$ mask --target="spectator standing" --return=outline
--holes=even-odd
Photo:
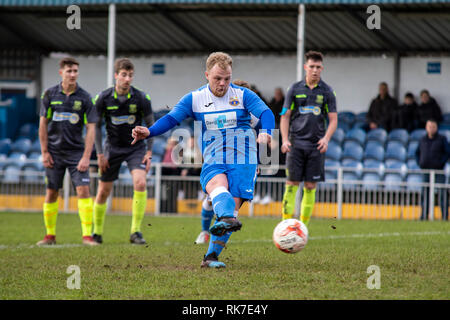
[[[450,148],[448,143],[446,137],[438,133],[438,126],[436,120],[431,119],[426,122],[425,130],[426,128],[426,134],[420,141],[416,153],[416,159],[421,169],[436,170],[443,170],[450,153]],[[421,203],[422,207],[421,220],[428,220],[429,204],[429,187],[424,187],[421,197]],[[448,220],[448,190],[441,187],[439,191],[440,195],[440,202],[442,214],[442,220]],[[435,182],[439,184],[445,184],[445,174],[435,174]],[[425,182],[429,181],[429,175],[428,172],[425,176]]]
[[[434,98],[430,96],[429,91],[425,89],[420,92],[421,103],[417,111],[417,115],[419,122],[419,127],[424,128],[428,119],[435,119],[439,124],[443,119],[441,109]]]
[[[367,115],[368,129],[370,130],[378,128],[383,128],[387,131],[390,131],[391,120],[393,111],[397,108],[397,101],[389,95],[389,90],[388,86],[386,82],[381,82],[379,85],[379,93],[377,97],[373,99],[370,105],[369,110]]]
[[[418,106],[415,100],[414,96],[411,92],[407,92],[404,97],[404,103],[395,108],[392,116],[391,123],[391,130],[394,129],[400,128],[408,130],[408,132],[412,132],[414,129],[418,128],[418,120],[416,116]]]

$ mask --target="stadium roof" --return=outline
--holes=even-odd
[[[295,54],[297,47],[297,14],[299,1],[279,0],[224,0],[220,1],[192,0],[116,0],[117,6],[117,24],[116,47],[118,55],[203,54],[216,50],[246,54],[252,53]],[[378,0],[381,11],[381,30],[369,30],[366,26],[368,3],[374,2],[363,0],[306,0],[305,43],[305,49],[316,49],[327,53],[374,54],[395,52],[401,55],[416,54],[450,54],[450,2],[435,0]],[[36,50],[42,53],[67,52],[74,54],[107,54],[108,7],[103,0],[0,0],[1,9],[0,14],[0,49],[24,49]],[[69,3],[81,4],[81,30],[68,30],[66,26],[66,8]]]

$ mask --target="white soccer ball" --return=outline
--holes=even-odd
[[[273,234],[273,241],[276,247],[280,250],[286,253],[295,253],[300,251],[304,248],[307,243],[308,239],[308,229],[304,223],[296,219],[287,219],[280,222],[275,228]]]

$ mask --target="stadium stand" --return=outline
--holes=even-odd
[[[11,139],[7,138],[3,138],[5,139],[0,139],[0,154],[6,155],[6,156],[10,153],[11,149]]]
[[[418,148],[418,141],[410,141],[408,145],[407,154],[407,159],[415,159],[416,156],[415,156],[417,148]]]
[[[353,128],[346,133],[345,137],[345,141],[354,141],[358,142],[361,146],[364,146],[365,141],[366,137],[366,134],[364,130],[357,128]]]
[[[374,145],[369,148],[366,147],[364,151],[364,159],[374,159],[379,161],[383,161],[384,159],[385,152],[384,148],[380,145]]]
[[[385,160],[391,160],[391,159],[400,161],[404,162],[406,160],[407,156],[406,148],[403,145],[403,144],[397,141],[389,141],[387,145],[385,155]]]
[[[377,141],[381,144],[384,145],[387,139],[387,134],[386,130],[382,129],[383,128],[380,128],[371,130],[367,133],[366,140],[367,141]]]
[[[26,154],[30,151],[31,147],[32,144],[30,139],[28,138],[21,137],[14,141],[11,145],[11,152],[20,152]]]
[[[346,159],[350,159],[360,161],[363,159],[364,150],[363,149],[357,142],[351,141],[347,141],[344,143],[344,147],[341,159],[343,160]]]
[[[333,141],[330,141],[330,142],[324,158],[333,160],[338,161],[341,159],[342,153],[342,148],[337,144]]]
[[[425,129],[416,129],[412,131],[410,135],[410,141],[419,141],[426,133]]]
[[[388,142],[391,141],[398,141],[402,143],[404,147],[405,146],[406,146],[409,140],[409,135],[407,130],[405,129],[395,129],[391,131],[388,136]]]
[[[423,175],[419,173],[411,173],[409,174],[408,174],[406,179],[407,185],[406,189],[409,191],[416,192],[421,192],[422,190],[422,186],[418,185],[419,184],[423,183]]]
[[[26,138],[31,140],[31,141],[35,140],[38,136],[38,127],[36,124],[32,123],[27,123],[23,125],[22,125],[19,130],[18,138]]]
[[[331,141],[333,141],[340,146],[341,146],[343,142],[345,139],[345,133],[343,129],[341,128],[337,128],[331,139]]]
[[[9,163],[3,167],[3,176],[2,183],[19,183],[20,181],[21,169],[21,165],[13,163]]]

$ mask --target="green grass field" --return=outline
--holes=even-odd
[[[324,220],[313,219],[310,224],[310,240],[302,252],[291,255],[278,251],[271,241],[272,232],[279,219],[268,218],[242,218],[243,229],[233,235],[221,258],[228,266],[225,270],[200,269],[200,263],[207,245],[194,245],[200,226],[200,217],[145,216],[142,230],[149,246],[132,246],[128,241],[131,216],[106,216],[104,244],[97,247],[85,247],[81,245],[81,227],[76,214],[59,214],[57,229],[57,247],[39,248],[34,244],[44,236],[42,213],[0,213],[0,299],[203,299],[207,300],[228,299],[273,299],[277,300],[304,299],[450,299],[450,226],[449,222]],[[67,289],[67,280],[70,275],[66,272],[69,265],[78,265],[81,271],[81,289]],[[367,280],[371,275],[366,270],[371,264],[380,267],[380,289],[367,289]]]

